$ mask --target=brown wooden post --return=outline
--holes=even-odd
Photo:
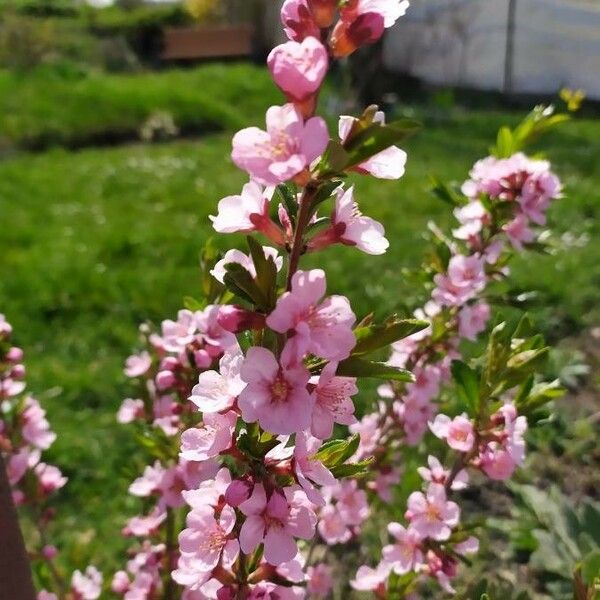
[[[12,496],[2,455],[0,453],[0,600],[35,600],[36,596],[33,586],[29,561],[20,529],[16,510],[12,500]]]

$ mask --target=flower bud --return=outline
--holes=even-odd
[[[53,560],[58,554],[58,550],[55,546],[51,545],[46,545],[42,548],[41,553],[44,558],[49,561]]]
[[[200,369],[205,369],[209,367],[212,363],[212,359],[209,353],[205,349],[202,349],[194,351],[194,359],[196,366]]]
[[[17,364],[12,368],[10,373],[11,377],[15,380],[23,380],[25,377],[26,372],[25,367],[23,364]]]
[[[159,369],[162,371],[176,371],[180,364],[178,360],[172,356],[168,356],[163,358],[160,364]]]
[[[337,6],[336,0],[308,0],[308,6],[310,9],[314,21],[319,28],[327,28],[332,25],[334,20]]]
[[[170,388],[174,385],[176,380],[172,372],[173,371],[160,371],[156,377],[156,385],[159,390],[163,391]]]
[[[265,327],[265,316],[259,313],[247,310],[237,306],[227,305],[220,308],[217,318],[217,323],[227,331],[233,333],[237,333],[248,330],[257,330]]]
[[[22,349],[17,347],[11,347],[8,351],[6,355],[6,360],[11,363],[16,363],[20,362],[23,358],[24,354]]]
[[[225,493],[225,499],[226,503],[233,507],[237,507],[249,498],[252,492],[253,486],[249,481],[241,480],[234,480],[228,487]]]
[[[384,17],[377,13],[365,13],[358,16],[355,20],[350,23],[343,21],[339,21],[334,30],[331,39],[330,44],[333,55],[338,58],[349,56],[362,45],[373,43],[380,39],[384,31]]]

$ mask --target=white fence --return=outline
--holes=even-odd
[[[461,85],[483,89],[503,89],[505,82],[505,58],[509,0],[413,0],[408,13],[389,33],[385,45],[385,64],[392,70],[411,74],[431,83],[446,85]],[[583,88],[590,97],[600,98],[600,0],[515,0],[514,39],[514,52],[512,62],[512,92],[553,93],[562,87]]]

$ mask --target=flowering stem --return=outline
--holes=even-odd
[[[164,600],[170,600],[174,599],[175,588],[174,581],[170,575],[173,564],[173,554],[177,549],[175,539],[176,534],[175,527],[175,515],[173,509],[169,508],[167,509],[166,526],[166,552],[165,556],[167,579],[165,589]]]
[[[298,269],[299,261],[304,249],[304,232],[310,221],[311,215],[312,202],[316,194],[318,187],[316,183],[311,181],[306,186],[299,203],[299,208],[293,240],[292,247],[290,251],[288,272],[286,290],[290,290],[293,276]]]

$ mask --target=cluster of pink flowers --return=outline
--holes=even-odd
[[[393,180],[403,176],[407,154],[391,142],[401,138],[377,108],[367,109],[361,117],[341,116],[335,139],[331,139],[325,120],[314,113],[331,58],[346,56],[362,45],[376,41],[405,12],[408,2],[397,0],[286,0],[281,14],[288,40],[269,54],[268,68],[289,102],[267,110],[265,130],[251,126],[234,135],[231,160],[250,177],[239,193],[222,199],[211,219],[216,232],[262,235],[268,246],[248,235],[249,254],[233,248],[208,268],[221,287],[202,311],[181,310],[176,321],[164,321],[161,335],[144,332],[147,349],[127,360],[126,374],[140,381],[138,398],[125,399],[117,419],[139,426],[153,461],[130,486],[130,494],[147,499],[145,512],[127,522],[123,534],[141,539],[126,568],[113,576],[112,589],[127,600],[159,600],[179,583],[184,600],[280,599],[325,598],[332,591],[332,570],[324,561],[314,565],[312,549],[319,537],[327,548],[357,539],[372,513],[373,498],[389,503],[403,473],[396,463],[403,445],[417,446],[429,429],[460,457],[450,470],[432,455],[419,471],[425,487],[410,494],[404,525],[389,524],[394,543],[383,550],[383,559],[377,568],[360,567],[352,586],[385,596],[386,582],[392,572],[436,579],[448,592],[457,570],[457,555],[477,551],[478,540],[462,535],[459,507],[448,495],[468,484],[467,468],[477,469],[494,479],[505,479],[524,461],[526,420],[509,400],[488,419],[438,414],[437,400],[447,383],[462,340],[473,340],[485,329],[491,310],[483,296],[490,281],[505,275],[506,238],[518,249],[516,219],[543,223],[539,216],[561,189],[546,165],[517,156],[504,162],[492,159],[477,164],[464,188],[468,201],[455,212],[460,225],[431,277],[431,300],[415,315],[431,325],[395,343],[388,365],[367,360],[371,318],[359,322],[346,297],[328,293],[326,273],[321,269],[301,270],[300,257],[339,244],[376,256],[385,253],[389,245],[383,225],[361,213],[354,187],[344,182],[347,172]],[[357,420],[353,398],[358,393],[357,377],[374,372],[397,372],[399,381],[382,384],[377,409]],[[331,440],[342,425],[353,437]],[[533,242],[522,234],[520,244]]]
[[[415,491],[408,500],[407,529],[396,523],[390,524],[390,533],[397,543],[384,549],[382,563],[375,569],[361,568],[353,585],[358,589],[378,590],[383,595],[390,572],[404,574],[410,571],[435,577],[444,589],[453,592],[450,581],[457,573],[457,563],[452,553],[475,552],[478,546],[476,538],[451,544],[447,540],[459,524],[459,510],[455,503],[447,501],[447,492],[465,487],[468,480],[467,467],[476,468],[495,480],[507,480],[525,460],[524,434],[527,429],[527,418],[518,415],[515,405],[509,400],[485,422],[476,422],[465,414],[452,417],[438,413],[436,400],[443,385],[449,381],[451,360],[460,358],[460,340],[474,340],[484,330],[492,312],[483,295],[490,282],[508,274],[505,257],[509,252],[506,241],[518,252],[538,238],[533,229],[527,229],[527,235],[515,238],[516,222],[545,224],[545,213],[552,199],[560,198],[561,184],[546,161],[534,161],[519,153],[507,159],[487,158],[476,163],[462,189],[469,201],[454,211],[461,226],[453,231],[456,242],[449,247],[451,254],[445,271],[434,274],[431,300],[415,315],[431,321],[431,326],[394,344],[390,364],[411,368],[416,382],[400,387],[387,384],[379,388],[379,396],[393,403],[381,403],[378,411],[366,416],[355,428],[365,439],[382,440],[385,446],[397,439],[400,426],[402,440],[411,446],[419,443],[428,429],[461,456],[461,470],[445,469],[435,457],[429,456],[429,468],[421,467],[419,471],[427,486],[425,493]],[[435,323],[444,325],[444,334],[431,338]],[[389,469],[389,458],[377,464],[379,470]],[[431,540],[445,543],[433,547]],[[511,210],[497,211],[500,205]]]
[[[50,448],[56,439],[56,435],[51,429],[44,410],[37,399],[28,393],[25,379],[26,371],[23,361],[24,353],[22,349],[11,344],[12,330],[4,315],[0,314],[0,448],[5,464],[14,503],[30,517],[37,532],[37,548],[28,548],[31,559],[47,564],[52,575],[50,583],[56,590],[69,588],[75,600],[95,600],[101,596],[102,575],[92,566],[88,567],[85,575],[75,570],[68,586],[54,562],[58,555],[58,549],[49,542],[49,529],[55,516],[55,510],[48,504],[53,494],[67,483],[67,479],[57,467],[43,461],[42,453]],[[41,590],[37,600],[57,600],[58,596],[53,591]]]

